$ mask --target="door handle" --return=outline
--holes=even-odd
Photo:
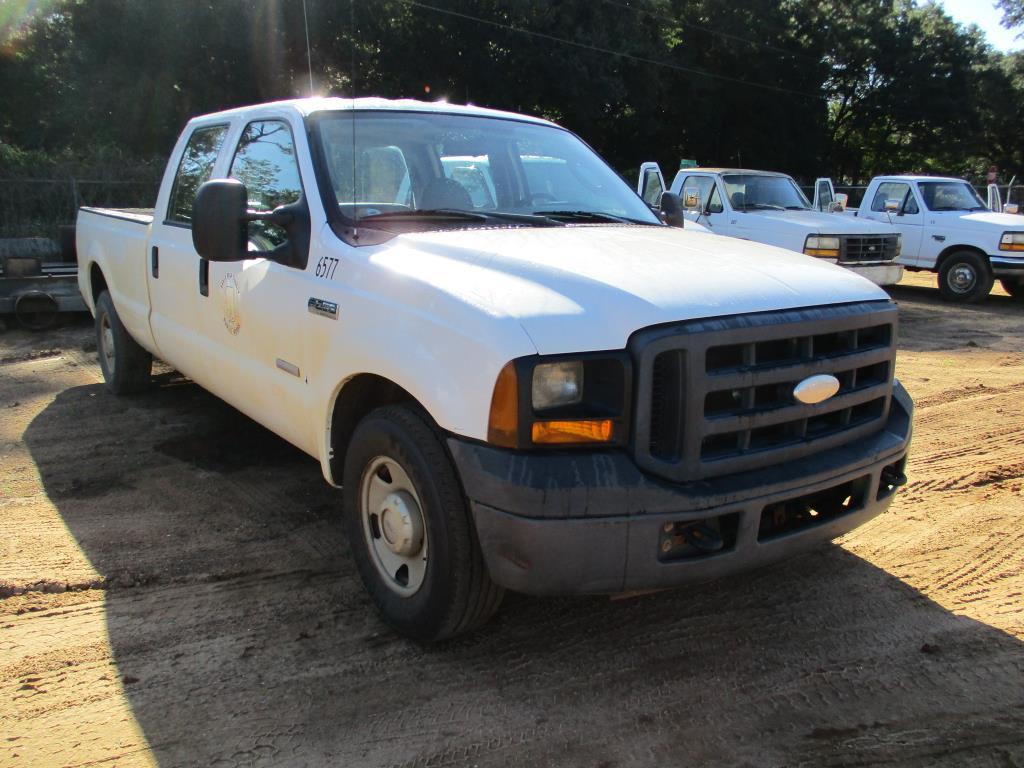
[[[200,258],[199,263],[199,291],[202,296],[209,297],[209,261],[204,258]]]
[[[151,251],[151,273],[153,278],[159,278],[159,250],[157,246],[152,246]]]

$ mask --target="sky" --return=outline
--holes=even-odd
[[[949,15],[962,25],[976,24],[985,32],[989,41],[996,49],[1006,52],[1024,48],[1024,40],[1016,40],[1016,33],[1022,30],[1009,30],[1001,26],[1000,22],[1002,15],[1000,11],[996,9],[992,0],[937,0],[937,4],[942,6]]]

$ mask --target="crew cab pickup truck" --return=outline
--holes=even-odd
[[[891,224],[902,233],[903,246],[898,261],[911,271],[932,271],[938,274],[938,286],[943,297],[957,302],[976,302],[986,298],[998,277],[1007,292],[1016,299],[1024,299],[1024,220],[1017,214],[992,212],[971,185],[965,180],[955,177],[907,176],[879,176],[871,180],[859,209],[846,209],[845,213],[861,220]]]
[[[408,636],[428,642],[474,629],[495,612],[506,588],[527,593],[615,593],[671,587],[769,563],[834,538],[884,511],[902,481],[911,430],[912,401],[894,377],[897,308],[875,284],[821,260],[750,242],[667,226],[582,140],[546,120],[474,107],[376,99],[306,99],[255,106],[194,118],[174,148],[152,213],[83,208],[76,223],[81,291],[95,316],[101,369],[110,391],[125,395],[149,386],[154,355],[318,460],[327,482],[340,487],[341,516],[361,577],[384,618]],[[465,187],[454,167],[485,156],[493,188]],[[566,175],[556,188],[525,169],[538,157],[563,161]]]
[[[681,169],[673,180],[671,191],[682,198],[686,221],[701,222],[713,233],[751,240],[792,250],[836,263],[883,286],[895,284],[902,278],[902,267],[895,262],[900,250],[899,231],[886,223],[842,220],[814,208],[793,179],[785,174],[752,170],[697,167]],[[656,208],[665,189],[664,177],[657,163],[647,162],[642,165],[637,190],[647,203]]]

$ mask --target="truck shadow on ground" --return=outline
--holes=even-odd
[[[952,303],[942,299],[937,289],[910,285],[900,285],[887,288],[890,295],[900,306],[900,349],[910,351],[933,351],[980,347],[1001,347],[1008,350],[1019,349],[1022,323],[1024,319],[1024,302],[1005,296],[991,295],[978,304],[964,304]],[[936,323],[939,317],[946,332],[941,336],[921,331]]]
[[[24,435],[46,490],[78,545],[106,582],[105,612],[112,653],[134,716],[160,765],[521,765],[616,766],[665,764],[768,765],[862,765],[893,761],[905,765],[1024,765],[1024,655],[1019,640],[984,624],[953,614],[894,576],[839,548],[828,548],[763,571],[676,591],[616,602],[604,598],[542,599],[510,596],[496,619],[478,634],[426,649],[395,636],[377,619],[355,571],[338,520],[340,494],[323,482],[317,463],[188,381],[166,373],[152,392],[133,398],[114,398],[98,385],[66,389],[33,421]]]

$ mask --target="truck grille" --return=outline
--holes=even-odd
[[[653,328],[636,333],[629,342],[639,375],[633,447],[638,465],[646,470],[675,481],[688,481],[773,465],[835,447],[881,429],[889,412],[895,355],[896,307],[890,301],[735,316]],[[838,393],[822,403],[807,405],[794,400],[793,388],[808,376],[824,373],[835,375],[841,384]]]
[[[897,257],[899,236],[895,234],[891,235],[861,236],[840,236],[840,252],[839,263],[891,262]]]

